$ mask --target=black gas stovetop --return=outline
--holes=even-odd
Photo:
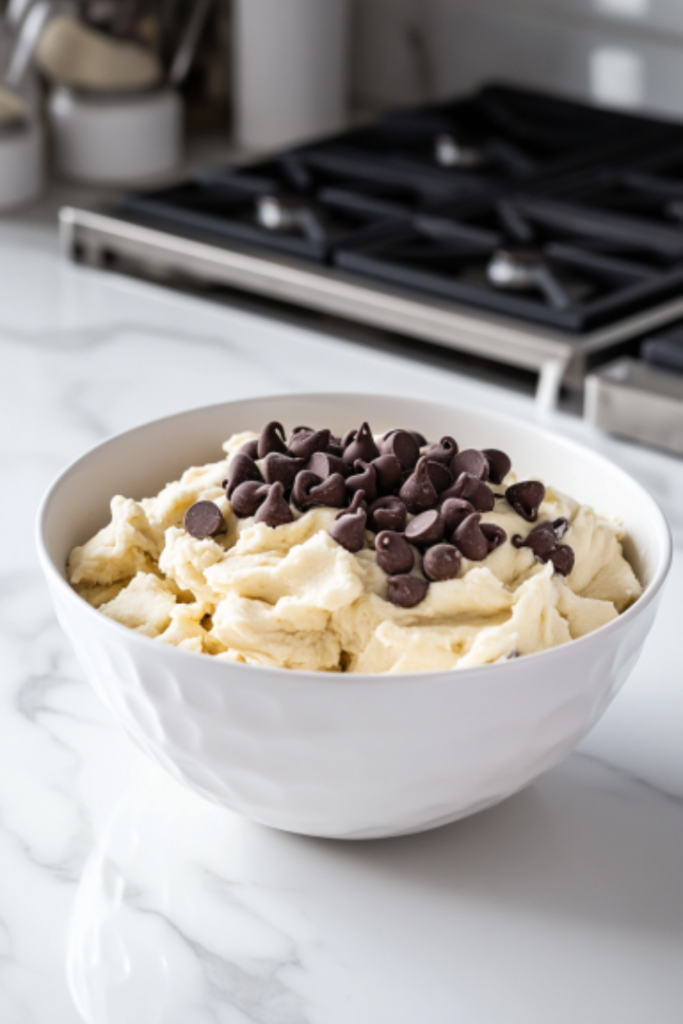
[[[61,214],[67,250],[73,257],[114,264],[120,259],[169,269],[320,309],[498,359],[543,370],[561,365],[560,377],[580,379],[588,363],[649,326],[657,326],[683,312],[683,128],[510,87],[488,86],[471,96],[423,108],[388,112],[370,125],[237,168],[211,167],[172,187],[123,196],[113,209],[100,213],[67,209]]]

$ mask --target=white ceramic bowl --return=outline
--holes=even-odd
[[[217,405],[162,419],[116,436],[83,455],[62,473],[44,499],[38,522],[38,548],[58,615],[92,684],[138,746],[175,777],[208,798],[264,824],[299,833],[329,837],[368,838],[422,831],[475,812],[507,797],[562,760],[597,721],[634,666],[652,624],[671,557],[670,533],[660,510],[644,489],[624,472],[593,452],[522,422],[476,409],[384,396],[327,394],[265,398]],[[153,494],[188,466],[218,460],[222,442],[235,431],[254,429],[275,418],[289,429],[300,422],[330,426],[338,434],[368,418],[376,431],[403,425],[437,439],[448,432],[463,445],[506,449],[518,474],[540,475],[579,500],[624,517],[629,535],[626,552],[646,588],[643,597],[619,618],[590,635],[550,651],[475,669],[385,676],[309,673],[229,664],[162,644],[134,633],[91,608],[66,584],[64,568],[68,553],[108,521],[110,497],[117,493],[138,498]]]

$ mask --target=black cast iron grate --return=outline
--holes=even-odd
[[[547,95],[492,84],[461,100],[418,108],[391,110],[371,126],[338,136],[333,142],[347,157],[371,166],[380,160],[413,173],[436,173],[461,194],[475,190],[491,191],[522,185],[529,180],[539,180],[660,143],[673,135],[671,126],[642,118],[599,109]],[[313,148],[329,150],[330,140]]]
[[[441,204],[454,193],[430,175],[408,174],[400,169],[364,168],[336,153],[305,153],[294,152],[236,171],[227,171],[221,168],[202,171],[191,181],[166,189],[126,195],[119,203],[118,212],[140,219],[175,226],[226,242],[245,242],[321,262],[328,261],[334,247],[342,241],[353,239],[369,225],[397,219]],[[289,222],[276,227],[265,227],[260,218],[264,201],[271,201],[290,213]]]
[[[545,190],[548,195],[593,209],[614,212],[630,222],[634,232],[648,230],[649,226],[665,226],[683,232],[683,145],[668,146],[655,155],[639,160],[627,160],[618,167],[597,168],[589,172],[584,172],[556,182]]]
[[[587,331],[679,294],[683,285],[683,234],[656,227],[636,234],[618,217],[551,201],[514,197],[484,202],[475,208],[440,209],[439,215],[418,216],[339,248],[334,257],[340,268],[461,302],[575,332]],[[504,283],[506,266],[511,279],[517,266],[533,268],[526,280]]]
[[[369,126],[291,150],[243,168],[205,168],[191,180],[169,188],[122,197],[117,214],[228,248],[243,244],[300,259],[338,266],[353,274],[577,333],[610,323],[678,294],[683,254],[683,132],[674,126],[513,88],[491,85],[466,98],[418,109],[390,111]]]

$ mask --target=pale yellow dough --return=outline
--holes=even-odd
[[[533,528],[502,500],[482,520],[502,526],[509,539],[482,562],[463,560],[457,579],[431,584],[425,599],[411,610],[388,603],[386,578],[370,547],[351,555],[328,535],[336,510],[320,508],[296,515],[295,522],[274,529],[233,515],[222,486],[233,454],[255,433],[236,434],[224,445],[226,459],[189,470],[155,496],[138,502],[117,495],[112,501],[112,522],[84,545],[73,550],[68,563],[69,579],[81,596],[107,616],[147,636],[184,649],[242,663],[319,671],[404,672],[473,667],[552,648],[584,635],[611,621],[639,597],[643,590],[622,551],[623,530],[620,525],[548,487],[538,521],[567,517],[571,526],[562,541],[574,549],[577,562],[567,578],[553,572],[553,565],[538,563],[530,549],[513,547],[509,538]],[[183,527],[184,513],[196,500],[213,500],[224,514],[226,530],[214,538],[196,540]],[[421,574],[418,552],[414,573]]]

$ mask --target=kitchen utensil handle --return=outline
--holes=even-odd
[[[16,89],[20,87],[29,68],[44,27],[52,17],[62,14],[77,16],[77,5],[71,0],[39,0],[27,13],[15,37],[9,57],[4,82],[9,88]]]
[[[168,78],[170,84],[176,87],[180,86],[185,79],[190,70],[197,46],[207,18],[214,0],[194,0],[191,11],[172,61]]]

